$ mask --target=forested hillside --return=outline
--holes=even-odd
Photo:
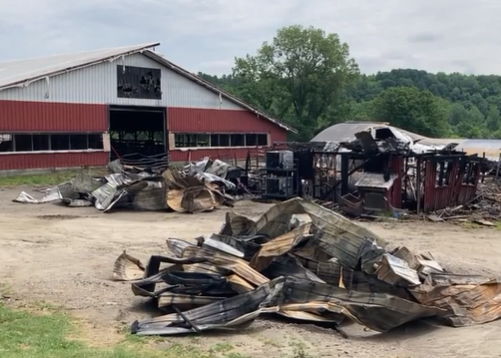
[[[355,60],[349,57],[348,45],[340,41],[336,34],[325,34],[322,30],[297,26],[291,26],[279,30],[272,43],[265,42],[255,55],[235,59],[235,65],[231,74],[218,77],[199,72],[199,75],[298,129],[300,133],[292,139],[308,140],[317,132],[334,123],[350,120],[370,120],[383,121],[424,135],[441,137],[501,138],[501,76],[491,75],[468,75],[456,73],[449,74],[441,73],[435,74],[413,69],[397,69],[372,75],[360,74]]]

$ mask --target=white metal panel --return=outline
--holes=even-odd
[[[69,69],[87,65],[125,54],[135,53],[159,45],[159,43],[148,43],[144,44],[114,48],[104,49],[75,53],[61,54],[45,57],[11,61],[0,63],[0,87],[8,86],[17,83],[28,81],[32,79],[46,76],[50,74],[64,71]]]
[[[242,110],[243,108],[214,92],[182,76],[141,54],[134,54],[109,62],[105,62],[52,77],[48,80],[39,80],[26,87],[12,88],[0,91],[0,99],[7,100],[39,101],[50,102],[81,103],[96,103],[118,105],[137,105],[144,106],[177,107]],[[162,100],[121,98],[117,97],[117,65],[144,67],[161,69],[161,80]]]

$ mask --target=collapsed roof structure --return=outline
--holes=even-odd
[[[457,148],[457,143],[443,144],[422,136],[383,123],[363,122],[348,122],[337,124],[322,131],[308,143],[283,143],[281,149],[294,151],[297,164],[297,173],[301,183],[298,193],[303,196],[338,203],[345,212],[358,216],[365,212],[373,213],[390,212],[398,216],[399,209],[411,209],[419,212],[429,212],[447,207],[467,204],[475,200],[477,186],[484,176],[486,168],[486,158],[477,154],[469,154]]]
[[[132,280],[132,289],[135,295],[154,299],[160,309],[168,314],[133,323],[132,332],[141,335],[170,335],[194,333],[215,329],[240,329],[263,313],[274,313],[300,321],[328,324],[338,330],[341,323],[346,320],[354,321],[376,331],[385,332],[408,322],[427,317],[436,317],[453,327],[484,323],[501,317],[501,285],[496,279],[472,275],[462,275],[448,272],[429,254],[417,256],[404,247],[395,247],[368,230],[352,222],[341,215],[314,203],[295,198],[273,206],[256,221],[230,212],[220,232],[197,238],[196,243],[175,238],[168,238],[166,255],[153,255],[146,267],[125,252],[115,262],[114,279]]]
[[[497,161],[500,159],[501,151],[501,139],[476,139],[454,138],[431,138],[399,128],[392,126],[385,122],[375,122],[365,121],[361,122],[350,121],[336,124],[325,129],[316,135],[311,141],[314,142],[348,142],[355,139],[355,134],[362,131],[370,132],[374,138],[378,138],[378,134],[390,133],[396,138],[404,142],[408,142],[413,150],[417,153],[431,149],[440,149],[452,143],[456,144],[455,149],[464,152],[469,155],[485,156],[488,160]]]

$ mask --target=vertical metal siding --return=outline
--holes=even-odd
[[[213,132],[217,131],[232,132],[238,131],[255,132],[267,132],[276,131],[285,134],[285,130],[269,121],[254,114],[246,110],[234,111],[236,110],[219,110],[191,108],[174,108],[170,107],[168,110],[169,130],[173,132],[202,132],[206,131]]]
[[[109,152],[72,152],[50,153],[4,154],[0,155],[0,170],[32,169],[45,168],[59,168],[68,167],[91,166],[103,166],[108,162],[109,156]]]
[[[425,166],[424,191],[423,203],[424,205],[424,211],[432,211],[455,205],[464,204],[468,202],[474,198],[476,194],[477,185],[480,178],[480,166],[477,164],[475,171],[475,184],[463,184],[463,177],[464,173],[461,169],[459,160],[451,161],[452,168],[447,179],[447,185],[438,186],[436,182],[437,180],[437,163],[434,158],[424,160]]]
[[[270,145],[276,142],[281,142],[286,141],[287,133],[284,129],[275,125],[267,120],[259,117],[248,111],[218,110],[183,108],[168,108],[168,113],[169,131],[173,133],[221,132],[266,133],[270,136]],[[206,156],[213,158],[226,159],[244,159],[248,153],[255,155],[259,149],[255,148],[226,148],[214,149],[206,148],[208,149],[186,150],[170,150],[170,157],[172,161],[198,160]]]
[[[28,131],[32,132],[43,131],[47,132],[51,131],[80,132],[103,132],[108,130],[107,115],[107,106],[103,105],[58,103],[7,101],[0,100],[0,131]]]
[[[119,105],[129,105],[165,107],[169,106],[180,107],[223,109],[242,110],[240,106],[193,82],[141,54],[134,54],[114,61],[97,64],[93,66],[73,71],[50,78],[48,83],[43,79],[35,82],[26,87],[13,88],[0,91],[0,99],[8,100],[74,103],[95,103]],[[161,78],[162,100],[117,98],[117,90],[116,65],[122,65],[155,68],[161,69]]]

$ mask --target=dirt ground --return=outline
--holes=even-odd
[[[112,344],[121,339],[125,327],[135,320],[158,314],[144,299],[133,297],[129,284],[110,280],[114,259],[124,250],[146,262],[149,255],[164,252],[166,237],[190,238],[219,230],[228,209],[194,215],[163,212],[142,212],[120,211],[104,215],[93,208],[69,208],[53,204],[34,205],[13,203],[12,199],[25,187],[0,189],[0,288],[7,287],[11,303],[20,306],[45,302],[62,308],[83,321],[88,339],[98,345]],[[385,334],[381,334],[366,330],[355,324],[344,326],[350,339],[343,339],[332,330],[308,324],[293,323],[272,317],[260,318],[247,329],[234,333],[207,333],[200,336],[167,337],[158,344],[165,346],[178,343],[198,346],[203,349],[219,343],[230,343],[241,355],[274,357],[295,356],[330,357],[454,357],[458,356],[479,357],[501,357],[501,320],[487,324],[461,328],[443,327],[432,321],[423,321],[407,325]],[[501,230],[494,228],[474,228],[442,223],[416,222],[361,222],[367,227],[392,243],[405,245],[418,252],[431,252],[446,268],[463,273],[475,273],[501,277]],[[270,206],[242,200],[236,204],[234,211],[256,217]]]

